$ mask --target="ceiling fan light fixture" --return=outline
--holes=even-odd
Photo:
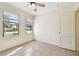
[[[32,8],[32,6],[30,5],[27,7]]]
[[[34,10],[36,7],[36,6],[37,5],[33,4],[31,5]]]
[[[37,8],[40,7],[45,7],[45,5],[41,3],[32,2],[28,2],[30,3],[28,7],[34,9],[32,10],[37,11]]]
[[[30,2],[30,5],[29,3],[28,7],[34,9],[32,10],[36,11],[36,6],[35,2]]]

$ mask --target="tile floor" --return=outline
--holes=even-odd
[[[37,41],[33,41],[29,43],[15,48],[12,48],[12,49],[1,52],[0,51],[0,56],[78,56],[79,54],[78,52],[73,51],[61,48],[54,45],[52,45],[50,44]]]

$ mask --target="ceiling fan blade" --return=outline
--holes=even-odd
[[[41,7],[45,7],[45,4],[39,3],[35,3],[36,5]]]

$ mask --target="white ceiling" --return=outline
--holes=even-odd
[[[18,8],[29,13],[33,15],[37,15],[41,14],[54,10],[59,7],[63,4],[63,5],[66,4],[67,5],[72,3],[68,3],[62,2],[64,3],[60,2],[41,2],[45,4],[45,7],[43,8],[38,8],[36,13],[32,8],[30,8],[26,5],[28,5],[28,2],[9,2],[7,3]]]

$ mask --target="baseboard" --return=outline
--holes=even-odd
[[[21,44],[19,44],[15,46],[8,48],[4,49],[0,51],[1,52],[12,49],[22,46],[31,42],[35,40],[31,40],[26,42],[25,42]]]
[[[35,40],[37,41],[50,44],[53,45],[54,45],[60,48],[71,51],[78,52],[78,51],[65,48],[59,46],[55,44],[51,44],[51,43],[39,40]]]

